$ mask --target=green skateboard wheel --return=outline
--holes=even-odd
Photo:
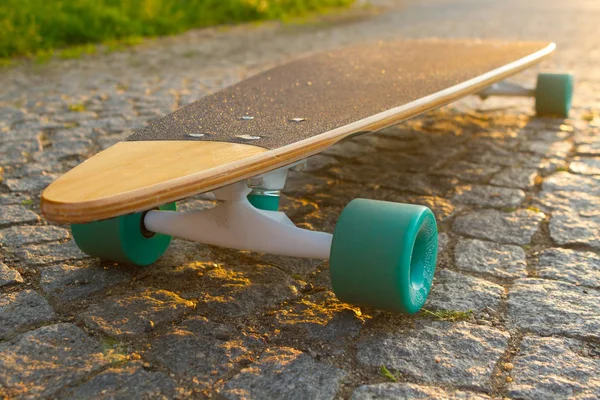
[[[279,209],[279,205],[280,195],[254,194],[250,193],[247,197],[249,201],[254,207],[263,210],[272,211],[276,211]]]
[[[411,314],[416,313],[425,303],[431,287],[435,270],[437,254],[437,227],[434,215],[428,207],[362,199],[355,199],[348,204],[340,216],[335,229],[330,256],[330,267],[331,279],[334,292],[341,301],[358,305]]]
[[[573,76],[569,74],[555,74],[543,73],[538,75],[535,95],[536,103],[536,114],[540,116],[552,115],[567,118],[571,107],[573,91]]]
[[[171,236],[145,231],[142,222],[143,213],[134,213],[105,220],[82,224],[72,224],[71,228],[74,239],[79,248],[88,255],[103,259],[141,266],[145,266],[153,263],[165,252],[171,242]],[[161,210],[176,210],[176,203],[170,203],[160,207]]]

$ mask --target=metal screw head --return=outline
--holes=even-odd
[[[245,140],[257,140],[261,138],[260,136],[246,135],[238,135],[235,137]]]
[[[306,120],[306,118],[297,117],[295,118],[290,118],[289,121],[291,122],[295,122],[297,123],[302,122]]]
[[[246,180],[246,183],[249,188],[257,188],[262,186],[264,182],[262,177],[255,177]]]

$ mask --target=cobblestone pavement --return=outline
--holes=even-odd
[[[163,398],[212,396],[225,399],[432,398],[600,398],[600,77],[600,5],[596,0],[450,1],[380,1],[388,7],[377,13],[363,11],[300,26],[270,24],[198,31],[145,43],[133,51],[10,68],[0,72],[0,153],[3,178],[0,195],[0,398]],[[377,134],[347,141],[312,159],[309,170],[292,174],[282,207],[301,226],[332,232],[338,213],[351,198],[362,197],[423,204],[432,207],[439,221],[441,250],[434,288],[424,312],[412,317],[352,307],[337,301],[330,290],[328,263],[225,250],[176,239],[162,260],[145,270],[99,262],[76,250],[67,227],[49,224],[40,217],[38,202],[41,190],[58,175],[157,117],[258,71],[300,55],[353,42],[404,36],[499,37],[509,39],[549,39],[558,42],[559,52],[543,68],[575,72],[577,80],[575,107],[571,120],[534,118],[530,100],[467,99]],[[212,207],[212,203],[200,196],[183,202],[181,209]],[[532,83],[536,70],[516,79]],[[381,365],[389,370],[392,377],[381,376]]]

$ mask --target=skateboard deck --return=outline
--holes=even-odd
[[[115,145],[99,153],[56,180],[42,193],[41,208],[47,218],[56,222],[83,223],[145,210],[199,193],[205,192],[261,174],[309,157],[350,136],[379,130],[484,89],[539,62],[554,51],[555,44],[546,42],[514,42],[459,40],[404,40],[371,43],[309,56],[269,70],[201,99],[157,120]]]

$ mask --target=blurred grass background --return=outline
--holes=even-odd
[[[53,49],[76,46],[75,50],[67,50],[60,53],[66,58],[96,51],[94,47],[85,44],[122,42],[133,44],[139,37],[171,35],[193,28],[252,21],[295,18],[337,7],[349,6],[355,0],[0,0],[0,58],[4,58],[25,55],[52,54]]]

